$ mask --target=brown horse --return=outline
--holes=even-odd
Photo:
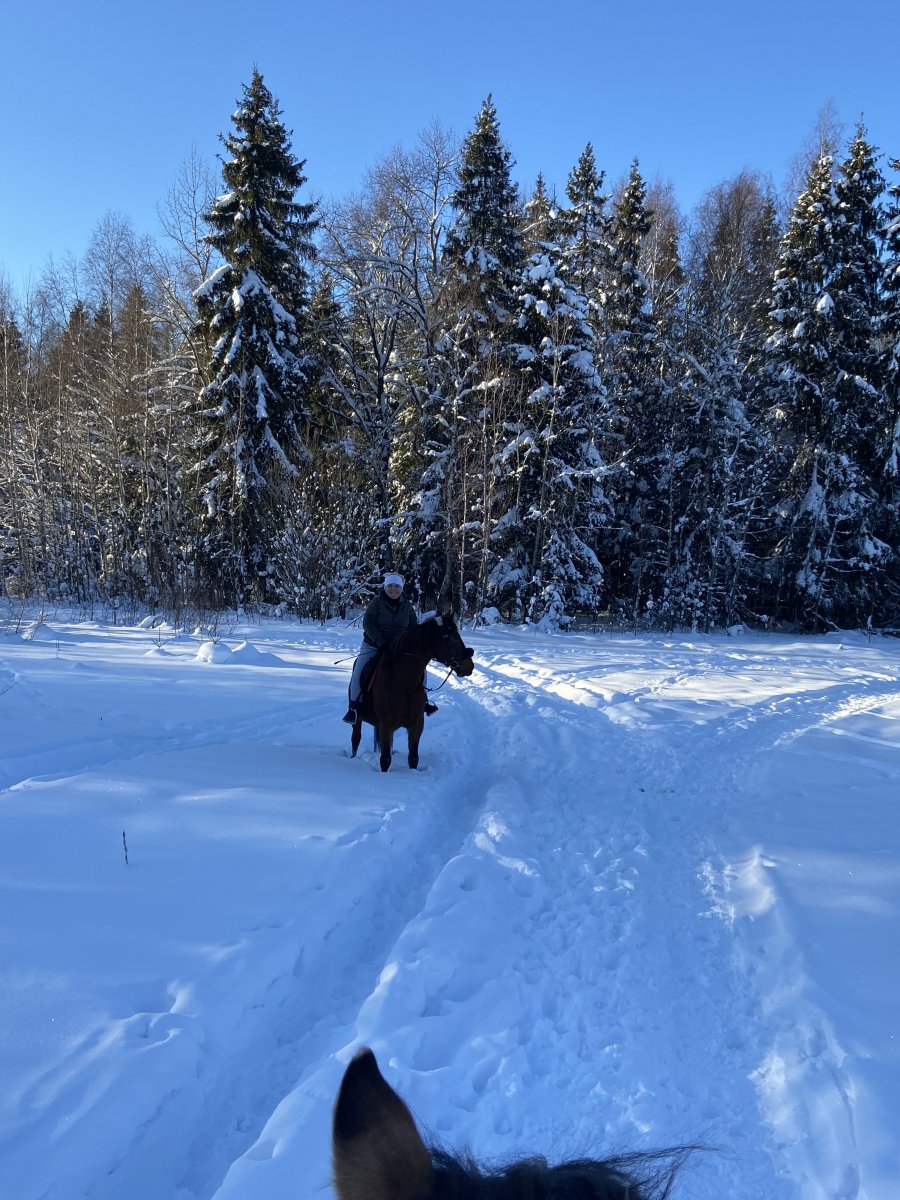
[[[359,748],[363,721],[375,726],[381,769],[386,772],[391,765],[393,735],[398,728],[405,727],[408,732],[408,766],[416,770],[419,760],[418,747],[424,724],[426,697],[424,682],[426,669],[431,659],[440,662],[460,676],[470,676],[474,669],[473,650],[465,646],[452,616],[441,614],[430,618],[402,634],[383,650],[377,661],[371,686],[363,688],[363,696],[351,734],[351,757],[355,757]]]
[[[471,1161],[424,1144],[407,1105],[381,1075],[373,1052],[364,1049],[353,1058],[345,1073],[334,1109],[332,1142],[334,1179],[338,1200],[665,1200],[671,1193],[677,1171],[692,1147],[642,1155],[627,1155],[602,1161],[587,1159],[550,1166],[542,1158],[530,1158],[498,1170],[484,1171]]]

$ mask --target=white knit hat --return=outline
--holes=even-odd
[[[404,579],[402,575],[395,573],[386,573],[384,577],[383,586],[396,585],[400,586],[402,588],[404,585]]]

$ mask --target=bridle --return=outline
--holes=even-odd
[[[471,651],[463,645],[463,654],[450,654],[446,657],[441,657],[437,654],[431,656],[443,665],[449,667],[451,671],[456,670],[460,663],[466,658],[471,658]],[[441,641],[445,643],[450,641],[449,635],[445,634]]]
[[[463,654],[455,654],[450,650],[445,657],[441,657],[440,648],[449,644],[451,640],[451,635],[445,631],[439,640],[437,650],[426,655],[425,653],[405,650],[399,652],[404,655],[425,661],[426,668],[428,663],[433,660],[448,668],[447,674],[438,688],[426,690],[439,690],[447,681],[452,673],[457,670],[460,663],[466,658],[471,658],[471,650],[463,645]]]

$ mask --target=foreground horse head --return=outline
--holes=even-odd
[[[664,1200],[670,1194],[677,1169],[688,1151],[643,1155],[631,1155],[603,1161],[582,1160],[550,1166],[542,1159],[527,1159],[498,1170],[482,1170],[471,1161],[425,1146],[408,1107],[382,1076],[373,1053],[365,1049],[356,1055],[346,1070],[335,1105],[333,1121],[333,1166],[337,1200]]]

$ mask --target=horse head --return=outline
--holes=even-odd
[[[456,675],[466,677],[474,672],[473,649],[465,645],[451,613],[438,613],[431,619],[436,627],[436,637],[432,657],[454,671]]]
[[[604,1160],[584,1159],[552,1165],[541,1158],[532,1157],[503,1167],[482,1169],[469,1158],[426,1144],[407,1105],[381,1074],[372,1050],[360,1050],[346,1069],[334,1108],[332,1134],[334,1181],[338,1200],[482,1200],[489,1196],[496,1200],[577,1200],[665,1200],[671,1193],[676,1173],[693,1148],[687,1147],[647,1154],[634,1153]]]

